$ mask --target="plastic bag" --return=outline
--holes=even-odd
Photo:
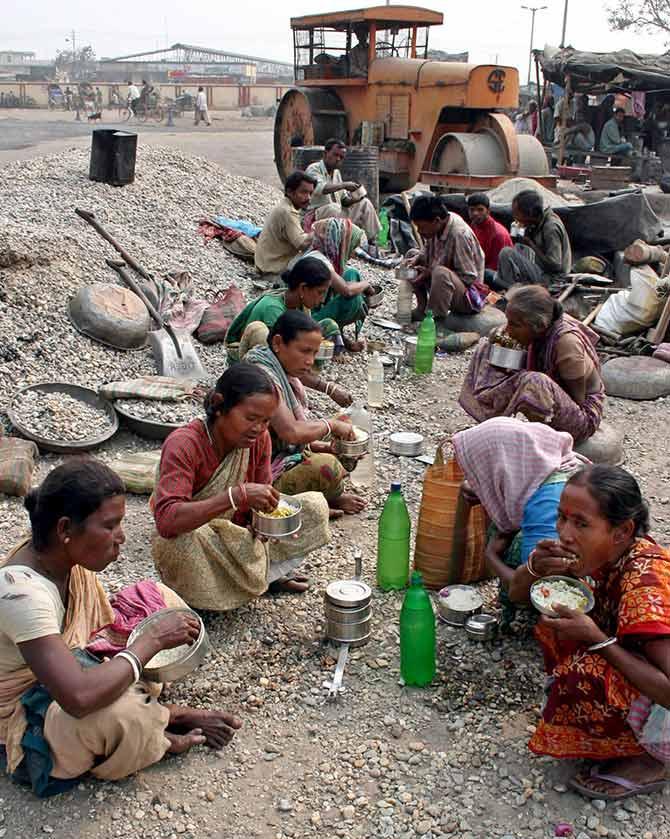
[[[645,696],[641,696],[632,703],[627,721],[634,733],[639,744],[653,757],[663,763],[670,763],[670,710],[662,706],[655,704]]]

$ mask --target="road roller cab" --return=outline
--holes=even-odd
[[[384,188],[402,189],[421,181],[435,188],[486,189],[518,174],[549,181],[547,157],[536,138],[516,135],[506,111],[518,107],[519,80],[517,68],[430,60],[428,49],[430,27],[442,24],[443,14],[419,7],[390,5],[292,18],[296,86],[285,93],[278,107],[275,124],[275,160],[282,182],[293,168],[297,147],[301,148],[297,159],[303,166],[320,156],[319,147],[330,137],[342,138],[350,145],[377,151],[380,179]]]

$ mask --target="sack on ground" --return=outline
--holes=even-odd
[[[210,344],[224,341],[228,328],[235,318],[243,309],[246,301],[243,292],[233,283],[219,299],[205,310],[198,328],[195,334],[198,340],[205,344]]]
[[[595,320],[595,326],[623,336],[637,333],[655,324],[660,316],[665,300],[657,293],[658,275],[650,266],[639,266],[631,269],[630,289],[625,289],[609,297]]]
[[[486,515],[481,505],[471,506],[466,503],[461,491],[463,474],[456,460],[452,457],[445,465],[442,461],[441,449],[438,449],[435,464],[427,470],[424,480],[422,498],[417,527],[414,561],[415,568],[422,573],[425,585],[430,588],[438,589],[451,584],[475,582],[490,576],[485,561],[487,522]]]
[[[35,443],[17,438],[11,437],[0,437],[0,492],[8,495],[19,496],[25,496],[31,488],[33,472],[39,452]]]
[[[121,478],[127,492],[140,495],[149,495],[154,491],[156,473],[161,454],[160,450],[149,452],[140,452],[125,455],[120,459],[109,465]]]

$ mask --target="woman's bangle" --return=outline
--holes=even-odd
[[[530,554],[527,561],[526,566],[527,570],[532,576],[536,578],[540,578],[542,576],[536,572],[534,568],[532,563],[535,553],[534,549]]]
[[[614,644],[618,643],[618,639],[615,635],[611,637],[598,643],[592,645],[587,648],[587,652],[593,652],[601,650]]]
[[[238,488],[240,492],[241,499],[238,506],[242,510],[246,512],[249,508],[248,500],[248,496],[246,488],[244,484],[239,484]]]
[[[233,511],[237,511],[239,507],[235,504],[232,493],[233,488],[231,486],[228,490],[228,495],[231,507],[232,507]]]
[[[133,684],[137,684],[140,680],[142,668],[138,658],[132,651],[124,650],[116,654],[113,658],[121,658],[127,661],[130,665],[132,669],[134,678],[133,680]]]
[[[329,421],[325,419],[322,420],[326,427],[326,433],[324,436],[332,435],[332,428]]]
[[[326,382],[325,391],[325,395],[327,396],[331,396],[332,392],[335,390],[336,386],[334,383],[330,382]]]

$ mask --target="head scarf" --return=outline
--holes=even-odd
[[[455,434],[453,440],[457,460],[467,480],[496,526],[503,532],[514,532],[520,528],[525,504],[542,483],[555,471],[575,471],[587,461],[573,452],[573,440],[569,433],[556,431],[544,424],[526,422],[508,417],[500,417],[487,420],[481,424]]]
[[[313,240],[312,247],[327,257],[331,262],[336,273],[342,275],[349,261],[359,244],[363,236],[363,230],[345,218],[328,218],[314,223],[312,227]]]

